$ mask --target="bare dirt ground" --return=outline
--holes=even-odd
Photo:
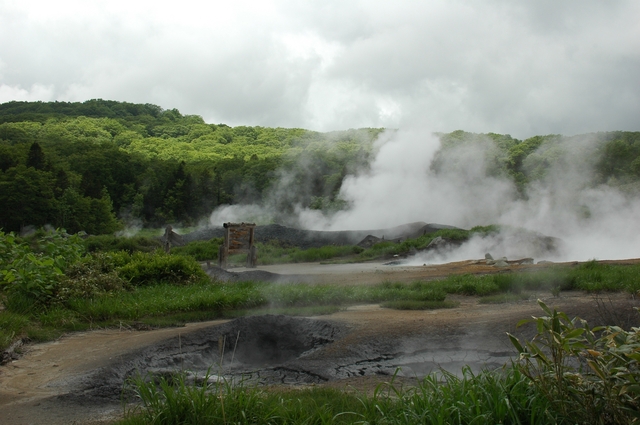
[[[276,363],[261,364],[262,372],[255,375],[257,381],[271,386],[278,375],[280,381],[366,390],[389,379],[398,370],[399,382],[408,382],[440,368],[457,373],[466,364],[476,371],[484,367],[498,367],[508,361],[514,353],[504,332],[515,332],[524,337],[532,336],[532,328],[516,329],[515,325],[519,320],[542,314],[536,302],[537,297],[571,316],[580,316],[592,323],[638,325],[638,315],[634,310],[640,303],[626,294],[616,294],[598,297],[581,293],[563,293],[557,298],[545,293],[531,294],[529,300],[497,305],[481,304],[473,297],[457,297],[460,306],[452,309],[429,311],[396,311],[373,305],[355,306],[331,315],[313,319],[336,328],[331,340],[295,359],[278,359]],[[54,342],[25,346],[23,357],[0,367],[0,422],[5,425],[24,424],[69,424],[108,423],[124,413],[117,394],[106,394],[102,383],[119,377],[115,371],[125,371],[133,365],[144,365],[151,353],[163,352],[167,358],[210,335],[211,341],[217,341],[216,330],[230,324],[222,321],[191,324],[185,327],[147,331],[127,329],[104,329],[68,335]],[[327,266],[318,264],[274,266],[260,268],[273,273],[309,276],[309,281],[354,284],[435,279],[457,273],[503,273],[528,268],[538,268],[546,265],[513,265],[503,268],[492,267],[480,262],[468,261],[435,266],[384,266],[378,263]],[[617,263],[636,263],[640,260],[625,260]]]

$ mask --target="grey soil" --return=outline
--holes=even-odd
[[[440,368],[456,373],[466,364],[474,370],[502,367],[515,354],[504,332],[511,332],[529,338],[534,330],[526,327],[516,330],[515,325],[519,320],[542,314],[535,300],[539,298],[572,316],[579,316],[594,324],[638,325],[638,316],[634,310],[640,303],[624,294],[597,297],[580,293],[563,293],[558,299],[543,293],[532,295],[528,301],[498,305],[480,304],[474,297],[460,297],[458,308],[430,311],[396,311],[373,305],[354,306],[335,314],[311,318],[296,318],[272,315],[193,324],[184,327],[149,331],[126,329],[112,329],[72,334],[53,342],[27,346],[21,358],[0,367],[0,410],[3,424],[34,424],[107,423],[123,414],[120,399],[123,381],[134,374],[166,374],[185,369],[195,378],[210,373],[210,379],[239,379],[263,385],[355,387],[360,390],[367,390],[398,373],[399,381],[408,383]],[[488,273],[497,271],[474,261],[439,266],[383,268],[380,264],[323,268],[319,265],[296,266],[289,270],[290,274],[311,276],[310,280],[339,282],[344,284],[373,283],[385,280],[403,281],[426,280],[453,273]],[[275,267],[264,271],[280,274],[287,271]]]

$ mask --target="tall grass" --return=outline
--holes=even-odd
[[[503,293],[519,294],[523,291],[554,291],[581,290],[589,292],[623,291],[636,294],[640,291],[640,265],[619,265],[603,264],[592,261],[580,265],[576,267],[554,266],[547,269],[512,273],[505,273],[485,275],[456,275],[431,283],[435,288],[439,288],[445,292],[451,294],[487,296]]]
[[[130,405],[126,419],[118,423],[122,425],[151,424],[267,424],[350,424],[361,417],[348,411],[353,407],[358,407],[358,397],[333,389],[311,389],[289,392],[268,392],[254,387],[234,386],[227,382],[209,384],[209,374],[197,384],[188,383],[184,374],[179,374],[169,379],[162,377],[158,379],[137,377],[130,382],[137,405]]]
[[[245,309],[260,306],[266,302],[254,284],[219,285],[202,282],[195,284],[181,287],[170,284],[162,284],[139,288],[131,292],[124,292],[112,297],[102,297],[95,299],[73,299],[68,301],[68,308],[84,319],[94,322],[121,320],[138,320],[146,316],[158,316],[182,312],[198,311],[217,312],[220,316],[226,310]]]
[[[24,329],[28,326],[29,320],[26,316],[5,311],[1,311],[0,314],[0,350],[4,350],[10,346],[14,339],[22,333]]]
[[[134,287],[130,285],[121,290],[89,292],[85,291],[69,292],[69,298],[61,298],[59,302],[43,311],[31,309],[29,303],[5,302],[6,310],[0,312],[0,348],[5,348],[14,340],[28,334],[39,341],[64,331],[83,329],[96,325],[105,326],[136,321],[150,321],[159,324],[173,325],[187,321],[207,320],[216,317],[228,317],[271,309],[279,312],[334,311],[339,307],[361,303],[379,303],[389,308],[408,309],[446,308],[456,306],[445,298],[450,294],[481,296],[484,302],[498,302],[523,298],[532,292],[543,291],[582,290],[594,292],[609,291],[626,291],[637,294],[640,289],[640,265],[612,265],[590,262],[573,268],[559,266],[537,271],[476,276],[451,276],[443,280],[411,283],[387,282],[376,285],[345,286],[338,284],[315,285],[250,282],[224,284],[203,278],[189,279],[181,285],[170,283],[145,282],[146,286]],[[140,261],[126,263],[132,267],[132,276],[147,276],[172,270],[173,261],[161,262],[158,256],[156,267],[145,263],[146,254],[134,254]],[[192,269],[193,263],[176,258],[178,271]],[[96,257],[93,270],[116,267]],[[67,285],[79,285],[83,282],[68,281]],[[122,253],[123,258],[129,261],[130,255]],[[196,276],[201,276],[199,267]]]
[[[135,378],[131,383],[137,404],[131,404],[121,425],[156,424],[211,424],[222,423],[245,424],[417,424],[470,424],[474,423],[533,424],[557,423],[560,419],[547,400],[516,369],[508,368],[499,372],[482,372],[476,375],[465,367],[461,377],[445,372],[430,375],[413,387],[402,389],[395,386],[393,382],[379,385],[372,395],[320,387],[302,390],[288,389],[275,391],[226,383],[208,383],[206,379],[194,384],[187,384],[184,375],[178,375],[173,379],[149,379]]]
[[[281,284],[253,282],[244,282],[228,284],[200,283],[184,286],[164,284],[140,287],[130,292],[124,292],[108,297],[100,297],[93,299],[76,298],[68,301],[67,306],[75,315],[93,323],[123,320],[137,320],[149,316],[158,316],[178,313],[202,311],[222,316],[234,310],[245,310],[264,307],[275,308],[321,306],[335,306],[397,300],[432,301],[443,301],[446,295],[440,291],[430,288],[428,284],[418,283],[410,285],[388,283],[374,286],[345,286],[335,285]]]

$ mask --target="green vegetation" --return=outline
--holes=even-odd
[[[40,226],[49,223],[73,233],[83,230],[91,234],[109,234],[122,227],[122,221],[133,221],[149,226],[161,226],[168,222],[194,223],[219,205],[262,200],[272,189],[281,174],[291,175],[290,183],[277,198],[275,207],[286,214],[295,203],[327,210],[339,208],[342,202],[336,197],[343,179],[347,173],[367,166],[373,149],[373,142],[383,129],[367,129],[328,133],[321,133],[298,129],[253,127],[206,124],[199,116],[184,116],[177,110],[164,110],[154,105],[137,105],[121,102],[93,100],[82,103],[52,102],[11,102],[0,105],[0,202],[4,207],[0,213],[0,227],[7,231],[19,231],[26,225]]]
[[[161,248],[162,244],[158,237],[147,237],[138,235],[131,237],[119,237],[111,235],[88,236],[84,241],[85,249],[89,252],[112,252],[125,251],[131,254],[134,252],[150,252]]]
[[[338,195],[345,177],[367,169],[375,155],[375,141],[384,129],[366,129],[321,133],[306,130],[207,124],[199,116],[183,115],[178,110],[164,110],[158,106],[99,100],[92,100],[81,103],[55,102],[9,102],[0,105],[0,230],[17,232],[30,225],[39,227],[49,223],[73,233],[83,230],[90,234],[110,234],[131,222],[148,227],[176,223],[191,225],[220,205],[269,201],[271,208],[286,217],[297,205],[330,213],[348,206]],[[453,154],[462,149],[482,149],[486,175],[510,179],[524,198],[531,183],[543,181],[553,167],[571,161],[575,168],[595,170],[591,178],[583,182],[585,188],[606,184],[636,196],[640,190],[640,132],[608,132],[568,137],[557,135],[537,136],[521,141],[508,135],[468,133],[460,130],[439,135],[442,145],[430,167],[438,174],[465,172]]]
[[[182,423],[189,424],[237,423],[304,424],[343,424],[364,423],[405,424],[428,423],[455,424],[480,423],[518,423],[541,424],[553,423],[562,418],[552,409],[549,401],[531,387],[526,377],[514,369],[508,369],[502,374],[483,372],[476,375],[466,368],[461,378],[445,372],[428,376],[414,387],[404,389],[397,387],[392,379],[389,383],[379,385],[371,395],[320,387],[311,389],[274,391],[225,383],[207,384],[205,379],[201,384],[187,384],[183,375],[155,380],[138,377],[130,383],[139,405],[132,405],[121,425]]]
[[[406,255],[415,250],[424,250],[436,237],[441,237],[451,241],[463,242],[476,235],[482,236],[499,232],[500,226],[477,226],[470,230],[458,229],[446,229],[423,235],[417,238],[407,239],[399,243],[391,241],[382,241],[367,249],[353,245],[333,245],[303,250],[297,247],[283,245],[280,241],[271,241],[267,243],[257,243],[258,257],[258,263],[262,265],[305,262],[328,262],[332,261],[347,262],[354,262],[390,258],[396,255]],[[184,247],[176,248],[175,252],[194,255],[200,261],[212,260],[217,258],[217,247],[222,242],[215,239],[209,242],[192,242]],[[246,255],[236,255],[229,258],[230,264],[244,264],[246,260]]]
[[[174,247],[172,256],[159,251],[160,242],[147,228],[173,223],[192,225],[219,205],[269,201],[282,216],[291,213],[295,205],[330,213],[347,207],[338,194],[345,178],[367,169],[376,153],[375,142],[383,129],[366,129],[327,133],[290,129],[207,124],[201,118],[154,106],[99,100],[78,103],[8,102],[0,107],[0,350],[20,339],[48,341],[66,332],[106,326],[133,326],[140,322],[156,326],[171,326],[190,321],[271,312],[294,314],[324,314],[356,303],[379,303],[388,308],[421,309],[453,307],[449,294],[481,297],[479,302],[496,303],[530,298],[540,291],[581,290],[591,292],[621,291],[640,295],[640,266],[606,265],[594,261],[575,267],[550,267],[543,271],[475,276],[451,276],[440,281],[354,286],[246,282],[226,284],[210,280],[197,262],[216,259],[220,239]],[[497,373],[463,370],[461,378],[444,372],[430,376],[413,388],[400,390],[391,383],[379,387],[372,396],[318,388],[299,391],[274,392],[228,385],[186,384],[183,376],[157,382],[141,377],[131,383],[140,403],[123,423],[530,423],[636,423],[640,420],[639,329],[627,331],[613,326],[596,328],[540,305],[546,316],[533,319],[538,334],[530,341],[511,340],[520,353],[520,362]],[[430,167],[435,174],[465,173],[455,155],[461,148],[482,151],[486,175],[511,180],[523,199],[532,185],[545,181],[554,167],[570,164],[573,169],[596,170],[582,183],[585,188],[606,184],[636,197],[640,192],[640,132],[610,132],[568,137],[559,135],[536,136],[522,141],[508,135],[455,132],[439,135],[442,144]],[[332,246],[302,250],[273,243],[259,245],[261,264],[316,261],[358,261],[402,255],[425,248],[437,236],[458,242],[499,231],[495,225],[464,230],[445,230],[398,243],[383,241],[368,249],[351,246]],[[126,238],[112,236],[129,222],[146,227],[144,237]],[[49,224],[73,234],[82,231],[94,235],[85,239],[60,231],[41,231],[21,238],[13,234]]]
[[[519,325],[532,322],[536,325],[537,335],[530,341],[523,343],[514,336],[508,335],[520,354],[518,369],[552,405],[553,409],[565,418],[571,418],[572,423],[584,423],[603,424],[607,423],[624,424],[637,423],[640,419],[640,327],[626,331],[617,326],[608,326],[592,328],[585,321],[578,318],[571,319],[565,314],[549,308],[542,302],[538,302],[546,315],[523,321]]]
[[[477,276],[461,275],[430,282],[417,281],[409,284],[388,282],[377,285],[347,286],[341,285],[277,284],[260,282],[222,283],[210,280],[192,256],[168,255],[161,251],[129,253],[125,251],[83,253],[83,245],[77,237],[69,237],[57,231],[22,240],[12,234],[2,234],[0,238],[1,301],[7,309],[0,311],[0,348],[4,349],[15,339],[26,337],[36,340],[44,340],[56,337],[62,332],[100,326],[129,326],[139,322],[162,326],[218,317],[234,317],[245,314],[258,314],[267,310],[290,314],[321,314],[359,303],[380,303],[386,307],[400,309],[452,308],[455,303],[447,299],[448,294],[481,296],[484,302],[500,302],[505,300],[529,298],[539,291],[583,290],[592,292],[621,291],[638,294],[640,265],[618,266],[589,262],[577,267],[551,267],[540,271]]]
[[[358,259],[363,260],[368,260],[378,258],[389,258],[395,255],[405,255],[415,250],[424,250],[435,238],[440,237],[452,241],[464,242],[474,235],[484,235],[499,231],[499,226],[477,226],[470,230],[458,229],[447,229],[439,230],[433,233],[426,234],[414,239],[407,239],[399,243],[388,241],[380,242],[365,250],[359,253]]]
[[[283,247],[279,241],[271,241],[267,243],[257,243],[256,247],[258,251],[258,264],[262,265],[292,263],[307,262],[319,262],[341,258],[354,258],[360,253],[365,250],[357,246],[349,245],[338,246],[334,245],[326,246],[318,248],[311,248],[304,250],[297,247]],[[238,255],[230,257],[229,262],[236,264],[244,264],[246,261],[246,255]],[[214,258],[217,258],[217,252]]]
[[[0,349],[5,349],[20,337],[40,342],[59,337],[62,333],[107,326],[126,327],[140,323],[156,326],[171,326],[191,321],[260,313],[267,311],[291,314],[324,314],[357,303],[380,303],[388,308],[417,309],[453,307],[448,294],[481,296],[486,303],[528,297],[538,291],[582,290],[591,292],[622,291],[638,294],[640,265],[609,265],[592,261],[575,267],[555,266],[540,271],[474,276],[451,276],[439,281],[353,286],[242,282],[227,284],[209,280],[193,257],[156,252],[99,251],[87,253],[80,238],[59,232],[39,232],[29,238],[0,233],[0,299],[5,308],[0,311]],[[356,423],[471,423],[475,421],[505,423],[635,423],[640,405],[640,328],[625,330],[613,326],[592,329],[580,319],[571,319],[539,303],[546,316],[533,319],[538,333],[531,341],[522,342],[511,335],[512,343],[520,353],[520,361],[499,371],[475,374],[464,368],[461,377],[444,372],[430,375],[411,388],[396,388],[392,382],[378,387],[372,395],[318,388],[299,391],[289,390],[275,392],[229,384],[187,384],[183,375],[158,380],[139,377],[130,383],[135,399],[123,424],[150,423],[215,423],[220,420],[244,423]]]
[[[217,262],[219,247],[223,244],[224,238],[213,238],[206,241],[193,241],[181,247],[176,247],[172,248],[172,253],[180,255],[191,256],[197,261],[207,261],[216,260]]]

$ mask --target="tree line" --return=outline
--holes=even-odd
[[[285,213],[297,206],[329,211],[347,207],[339,197],[340,188],[346,176],[367,170],[376,153],[375,141],[384,129],[363,129],[324,133],[298,129],[241,126],[231,127],[224,124],[206,124],[200,116],[182,115],[177,109],[165,110],[155,105],[99,100],[82,102],[9,102],[0,105],[0,226],[5,231],[19,231],[26,226],[53,225],[74,233],[81,230],[94,234],[111,233],[132,221],[144,226],[161,226],[167,223],[193,224],[220,205],[271,202],[275,210]],[[438,135],[442,144],[431,165],[431,172],[455,172],[456,162],[447,160],[448,154],[458,148],[482,145],[486,175],[511,179],[523,198],[532,182],[543,180],[551,169],[575,153],[585,167],[593,171],[589,185],[606,184],[617,187],[634,197],[640,193],[640,132],[607,132],[576,136],[548,135],[519,140],[508,135],[471,133],[460,131]]]
[[[216,206],[245,202],[261,202],[285,172],[296,191],[287,191],[287,201],[325,206],[333,201],[348,170],[368,162],[373,142],[382,129],[353,130],[331,133],[321,133],[298,129],[270,128],[205,124],[201,117],[180,114],[177,110],[163,110],[152,105],[137,105],[111,101],[93,100],[82,103],[50,102],[11,102],[0,105],[0,203],[3,207],[0,213],[0,227],[6,231],[19,231],[27,225],[41,226],[47,223],[74,233],[81,230],[94,234],[111,233],[121,227],[123,221],[135,221],[146,226],[159,226],[177,222],[188,225],[209,214]]]

